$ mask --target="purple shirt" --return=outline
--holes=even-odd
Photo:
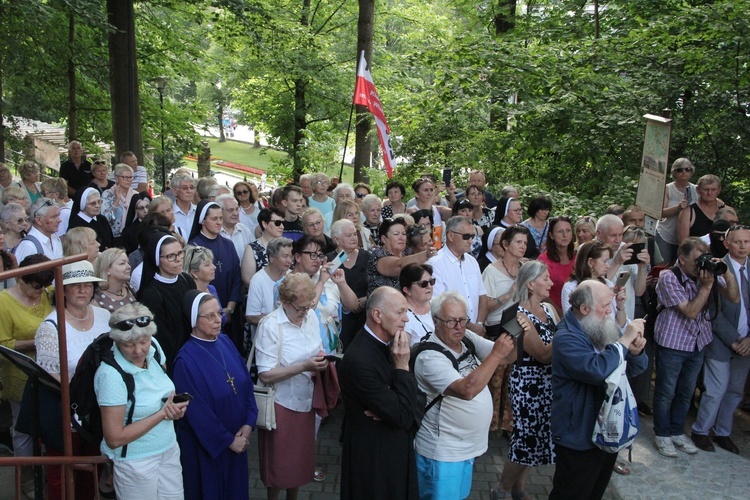
[[[657,344],[663,347],[683,351],[701,350],[710,343],[713,337],[709,317],[709,312],[705,310],[701,312],[695,320],[689,318],[682,313],[677,306],[682,303],[694,299],[698,292],[698,283],[687,275],[682,267],[678,263],[677,266],[682,272],[683,286],[672,270],[665,270],[660,274],[656,289],[659,306],[663,306],[664,310],[657,316],[654,337]],[[718,277],[718,281],[721,286],[726,286],[722,277]]]

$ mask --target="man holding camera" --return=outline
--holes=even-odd
[[[748,280],[750,245],[750,227],[735,225],[727,231],[723,243],[728,250],[728,254],[723,260],[728,268],[727,276],[734,276],[739,286],[741,300],[737,303],[721,298],[718,311],[711,309],[713,316],[712,326],[714,338],[707,348],[704,365],[704,382],[705,388],[696,420],[692,427],[692,438],[697,447],[705,451],[715,451],[709,435],[713,431],[713,441],[722,448],[739,455],[739,449],[730,438],[735,410],[743,398],[743,388],[750,366],[750,336],[748,335],[750,315],[750,287]]]
[[[737,304],[740,298],[738,286],[733,273],[724,274],[727,268],[723,262],[710,256],[708,246],[697,237],[688,237],[678,247],[678,261],[675,266],[661,273],[656,288],[659,307],[663,309],[656,318],[654,339],[656,344],[656,376],[654,398],[654,416],[655,446],[662,455],[669,457],[677,457],[676,447],[687,454],[694,454],[698,450],[692,441],[684,432],[685,421],[696,385],[697,378],[704,360],[705,348],[712,340],[711,316],[707,306],[717,290],[727,300]]]

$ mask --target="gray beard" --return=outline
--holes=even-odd
[[[620,331],[615,319],[608,315],[603,319],[598,318],[592,314],[590,314],[579,320],[579,323],[594,345],[599,350],[604,350],[606,346],[615,342],[620,338]]]

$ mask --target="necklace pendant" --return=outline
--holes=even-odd
[[[230,385],[232,390],[235,395],[237,394],[236,388],[234,382],[234,377],[230,376],[228,372],[227,373],[227,377],[228,375],[227,382]]]

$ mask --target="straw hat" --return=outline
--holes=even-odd
[[[84,260],[75,263],[64,265],[62,269],[63,275],[63,285],[66,285],[78,283],[88,283],[105,282],[106,280],[96,277],[93,266],[89,261]]]

